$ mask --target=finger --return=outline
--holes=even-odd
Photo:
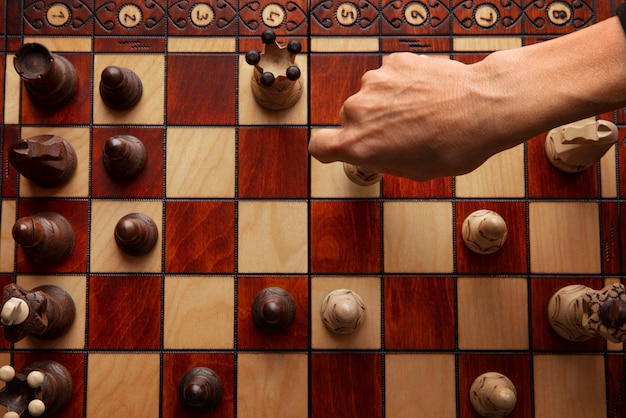
[[[314,131],[311,135],[309,145],[309,151],[312,156],[323,163],[328,163],[340,160],[341,159],[340,142],[342,129],[336,128],[338,129],[321,129]]]

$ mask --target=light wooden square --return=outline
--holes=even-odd
[[[537,273],[600,273],[600,242],[598,204],[591,202],[530,202],[529,208],[530,259],[531,271]]]
[[[3,199],[0,203],[1,212],[0,213],[0,272],[12,272],[14,268],[16,243],[12,235],[12,229],[16,219],[16,201],[14,200]]]
[[[237,416],[243,418],[271,418],[275,417],[290,418],[298,418],[308,416],[308,359],[306,354],[263,353],[265,354],[239,354],[237,364]]]
[[[459,348],[467,350],[528,350],[529,346],[528,325],[528,306],[527,283],[524,278],[459,278],[457,282],[458,322],[458,334]]]
[[[379,349],[381,345],[381,308],[380,279],[376,277],[314,277],[311,281],[311,318],[312,348],[317,349]],[[353,290],[362,298],[366,309],[366,316],[360,328],[351,334],[335,334],[326,328],[321,317],[321,308],[323,300],[328,293],[334,290],[343,288]]]
[[[294,201],[244,201],[239,203],[238,232],[238,266],[240,272],[249,273],[275,273],[279,272],[290,273],[306,273],[308,266],[308,241],[307,208],[306,202]]]
[[[120,201],[94,200],[92,203],[91,238],[91,272],[161,272],[162,256],[161,246],[162,238],[162,201]],[[114,237],[114,233],[117,222],[124,216],[131,213],[141,213],[149,217],[156,223],[159,235],[156,245],[151,251],[144,255],[138,256],[129,256],[117,247]]]
[[[601,193],[603,198],[616,198],[618,193],[617,178],[616,147],[614,146],[609,149],[605,155],[601,158],[600,163],[601,187]]]
[[[166,349],[232,349],[234,345],[234,278],[217,276],[167,276],[165,280],[164,321],[164,345]]]
[[[386,272],[412,272],[449,273],[453,271],[453,238],[452,205],[448,202],[385,202],[383,207],[384,213],[384,266]]]
[[[315,198],[349,198],[353,197],[366,198],[375,198],[380,196],[380,183],[368,186],[362,186],[355,183],[348,178],[344,171],[343,163],[339,162],[327,164],[323,164],[314,158],[311,158],[311,196]]]
[[[14,55],[7,55],[5,63],[4,80],[4,123],[16,125],[20,123],[20,106],[21,84],[21,79],[15,70],[13,65],[14,59]]]
[[[205,197],[234,198],[235,182],[235,131],[231,128],[167,128],[167,144],[166,191],[168,197],[185,198],[201,198]]]

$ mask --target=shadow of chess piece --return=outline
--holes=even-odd
[[[13,226],[12,231],[12,235],[15,241],[20,245],[29,261],[38,264],[55,264],[61,262],[71,254],[73,250],[75,242],[75,234],[69,221],[61,215],[53,212],[41,212],[30,216],[22,217],[17,220]]]
[[[262,290],[255,298],[252,305],[252,317],[254,322],[259,328],[269,331],[277,331],[285,328],[292,322],[295,316],[295,303],[293,297],[283,289],[275,287],[271,287]]]
[[[102,156],[102,162],[108,174],[115,179],[129,179],[138,175],[145,167],[147,160],[147,152],[142,142],[136,137],[129,135],[118,135],[108,139],[105,144]]]
[[[222,383],[218,375],[211,369],[204,367],[197,367],[188,371],[181,380],[179,386],[179,395],[184,405],[190,408],[200,410],[211,410],[218,404],[222,397],[223,393],[223,388]]]
[[[14,59],[14,68],[23,81],[28,94],[35,105],[44,108],[51,109],[58,108],[66,104],[75,95],[78,84],[78,78],[74,66],[66,59],[60,55],[51,53],[45,46],[37,43],[28,43],[21,46],[16,53]]]
[[[8,161],[21,175],[41,187],[59,187],[68,181],[75,170],[77,161],[75,152],[71,145],[63,138],[53,135],[40,135],[29,138],[17,140],[11,143],[8,150]]]
[[[496,372],[487,372],[477,377],[474,381],[470,389],[470,400],[473,407],[477,413],[486,418],[500,418],[508,416],[513,410],[517,402],[517,392],[515,387],[511,381],[505,376]]]
[[[357,166],[347,163],[343,163],[344,172],[351,181],[358,185],[363,186],[369,186],[380,182],[384,175],[376,170]]]
[[[54,285],[44,285],[36,287],[29,291],[15,284],[11,283],[3,287],[2,306],[0,312],[0,322],[4,329],[5,338],[9,341],[16,342],[28,336],[44,340],[55,339],[65,334],[74,322],[76,311],[74,300],[70,294],[62,288]]]
[[[146,215],[138,213],[131,213],[121,218],[116,225],[114,236],[116,243],[120,249],[129,255],[136,256],[144,255],[153,249],[158,239],[158,229],[156,223]]]
[[[143,88],[141,80],[136,73],[129,69],[115,66],[108,66],[101,72],[101,80],[99,86],[100,95],[103,101],[108,107],[118,110],[126,110],[136,105],[142,97]]]
[[[348,334],[357,331],[361,326],[365,318],[366,309],[362,298],[354,291],[347,289],[336,289],[326,295],[323,301],[321,309],[322,319],[326,328],[336,334]]]

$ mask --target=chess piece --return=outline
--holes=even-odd
[[[512,382],[505,376],[499,373],[493,372],[487,372],[475,379],[470,389],[470,400],[473,407],[477,413],[486,418],[501,418],[510,414],[516,405],[517,399],[517,392]]]
[[[605,120],[597,120],[592,117],[555,128],[548,132],[545,143],[545,152],[548,159],[554,166],[565,172],[574,173],[582,171],[595,164],[618,140],[618,130],[614,124]]]
[[[14,68],[24,82],[25,89],[35,105],[43,108],[52,109],[61,107],[70,101],[76,92],[78,84],[77,74],[73,65],[66,59],[60,55],[51,53],[45,46],[37,43],[28,43],[21,46],[16,53],[14,59]]]
[[[338,334],[347,334],[355,332],[362,324],[365,318],[365,306],[360,296],[352,290],[346,289],[338,289],[327,294],[323,301],[321,311],[323,322],[327,329]]]
[[[140,173],[146,165],[147,155],[145,147],[139,139],[130,135],[117,135],[108,139],[105,144],[102,156],[102,162],[108,174],[112,177],[118,179],[129,179],[134,177]]]
[[[27,411],[29,416],[36,417],[55,414],[63,409],[71,400],[73,389],[73,383],[71,375],[66,367],[56,361],[39,361],[31,364],[17,373],[13,367],[6,365],[0,367],[0,380],[6,382],[6,386],[0,391],[0,404],[6,406],[8,411],[3,418],[19,417]]]
[[[158,229],[156,224],[152,219],[145,215],[140,213],[131,213],[121,218],[116,225],[114,236],[116,243],[120,249],[129,255],[138,256],[148,253],[155,245],[158,239]]]
[[[11,282],[3,288],[2,305],[0,312],[0,322],[4,328],[5,337],[8,341],[17,342],[29,335],[42,340],[48,340],[58,338],[68,331],[75,319],[76,311],[74,300],[70,294],[62,288],[54,285],[44,285],[36,287],[29,291]]]
[[[69,221],[60,214],[52,212],[41,212],[33,215],[19,218],[12,227],[12,235],[15,241],[20,245],[28,259],[32,262],[38,264],[54,264],[60,262],[69,256],[73,251],[75,240],[75,234]]]
[[[359,185],[363,186],[367,186],[375,184],[379,182],[383,178],[383,174],[376,171],[377,170],[357,166],[347,163],[343,163],[344,172],[350,180]]]
[[[283,329],[292,322],[295,315],[295,303],[293,297],[283,289],[275,287],[263,289],[255,298],[252,305],[252,317],[255,324],[262,329],[269,331],[275,331]]]
[[[583,285],[569,285],[558,290],[551,298],[548,304],[548,317],[550,325],[557,334],[563,338],[572,341],[584,341],[599,336],[615,343],[626,342],[626,295],[623,284],[615,283],[597,291]]]
[[[218,404],[222,397],[223,391],[222,383],[218,375],[211,369],[204,367],[197,367],[188,371],[181,380],[179,386],[179,395],[184,404],[188,407],[200,410],[208,410],[212,409]]]
[[[483,209],[471,213],[464,221],[462,225],[462,236],[463,240],[469,249],[478,254],[490,254],[500,249],[504,244],[507,238],[508,232],[506,223],[500,215],[494,211]]]
[[[252,92],[257,102],[262,106],[271,110],[284,110],[294,105],[299,99],[302,93],[302,83],[300,79],[301,73],[299,68],[295,63],[295,57],[301,50],[301,45],[299,41],[295,40],[290,41],[286,46],[277,43],[275,33],[269,29],[262,33],[262,41],[264,45],[262,52],[254,50],[247,52],[245,59],[248,64],[254,66],[253,76],[251,82]]]
[[[138,75],[128,68],[109,66],[102,71],[99,87],[100,94],[103,101],[108,107],[118,110],[125,110],[130,108],[137,104],[141,98],[143,90],[142,83]]]
[[[17,140],[11,143],[8,150],[8,161],[20,174],[34,183],[42,187],[57,187],[67,182],[75,170],[77,162],[75,151],[66,139],[53,135],[39,135],[30,138]]]

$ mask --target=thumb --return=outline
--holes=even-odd
[[[314,131],[311,135],[309,145],[309,151],[311,155],[323,163],[328,163],[340,160],[342,159],[342,154],[340,145],[342,129],[339,128],[335,129],[321,129]]]

